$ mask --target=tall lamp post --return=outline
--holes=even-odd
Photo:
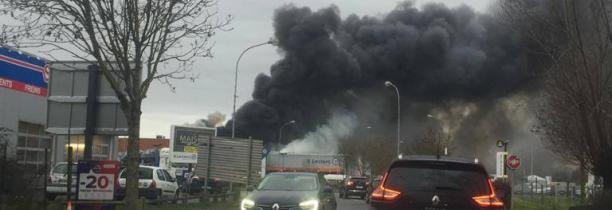
[[[254,48],[261,46],[270,44],[271,45],[276,45],[278,41],[272,40],[266,42],[253,45],[249,47],[242,51],[237,60],[235,66],[234,90],[233,103],[232,124],[232,138],[235,138],[235,134],[236,116],[236,110],[237,90],[237,85],[238,75],[239,63],[244,54],[248,51]]]
[[[292,120],[282,125],[279,130],[278,142],[279,146],[281,144],[282,136],[283,129],[288,125],[293,124],[297,123],[296,122],[295,120]]]
[[[397,154],[396,154],[398,158],[400,155],[400,140],[401,136],[400,125],[401,121],[400,116],[400,95],[398,87],[391,82],[390,81],[386,81],[385,84],[388,87],[392,87],[394,88],[397,95]]]

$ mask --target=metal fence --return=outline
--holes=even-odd
[[[50,162],[46,158],[44,165],[42,167],[32,168],[19,163],[15,160],[7,158],[6,144],[0,144],[0,151],[4,151],[0,160],[0,210],[17,209],[38,209],[39,206],[46,206],[45,189]],[[49,151],[47,148],[45,152],[46,157],[48,157]]]

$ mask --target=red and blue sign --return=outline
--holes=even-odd
[[[77,168],[77,200],[84,200],[95,201],[114,200],[115,191],[119,189],[118,174],[120,167],[120,162],[113,160],[92,160],[88,161],[79,161]],[[99,203],[77,204],[76,209],[79,210],[114,210],[114,205],[101,202]]]
[[[48,92],[49,68],[45,60],[14,50],[4,47],[0,47],[0,87],[9,88],[18,91],[46,97]]]

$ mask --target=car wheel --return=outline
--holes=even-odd
[[[365,195],[362,195],[361,198],[361,200],[364,200],[365,199]]]
[[[46,196],[48,200],[52,201],[56,199],[57,195],[55,194],[47,194]]]

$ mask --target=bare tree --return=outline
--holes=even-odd
[[[604,189],[612,191],[612,129],[612,91],[612,33],[610,19],[612,2],[603,0],[544,0],[540,1],[515,0],[502,3],[501,11],[505,21],[517,30],[526,40],[527,46],[531,51],[532,69],[543,69],[541,76],[544,82],[543,94],[545,101],[538,115],[540,123],[539,130],[551,150],[566,160],[574,163],[604,179]]]
[[[412,144],[410,149],[412,154],[419,155],[436,155],[444,156],[445,148],[450,151],[452,148],[452,139],[450,135],[445,133],[438,127],[433,127],[429,126],[426,130],[422,138],[418,139]]]
[[[223,29],[229,22],[229,18],[219,18],[215,6],[215,0],[128,0],[121,1],[107,0],[86,1],[74,0],[4,0],[0,2],[4,14],[9,14],[20,23],[17,27],[4,26],[2,41],[6,43],[14,43],[21,47],[39,46],[52,52],[61,51],[77,59],[88,61],[97,66],[117,95],[129,127],[126,203],[128,209],[137,209],[138,187],[138,166],[139,156],[138,147],[142,101],[146,96],[152,81],[157,80],[170,85],[170,79],[188,79],[193,57],[210,57],[212,45],[208,42],[217,30]]]

